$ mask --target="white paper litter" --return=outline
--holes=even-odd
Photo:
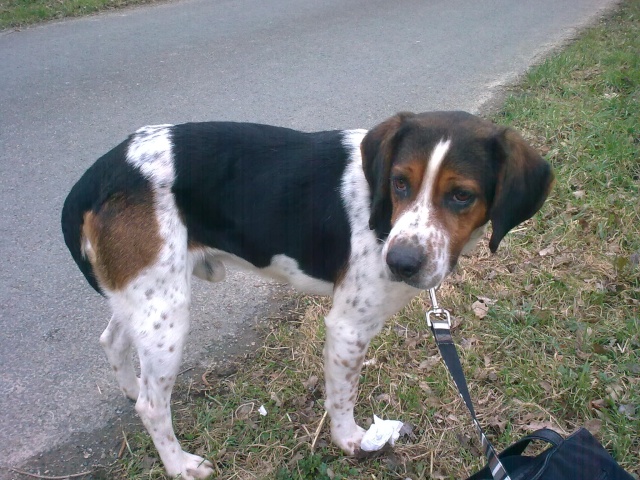
[[[383,420],[374,415],[374,422],[365,433],[362,439],[361,445],[361,449],[365,451],[375,451],[379,450],[387,443],[393,446],[400,434],[400,430],[403,426],[403,422],[395,420]]]
[[[263,404],[261,405],[258,410],[258,412],[261,414],[259,415],[265,416],[267,415],[267,411]]]

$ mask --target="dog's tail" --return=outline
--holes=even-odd
[[[100,294],[104,295],[97,281],[91,264],[82,250],[82,233],[85,213],[93,209],[97,199],[95,197],[100,188],[99,182],[99,178],[91,174],[95,166],[95,163],[78,181],[72,188],[65,201],[63,206],[61,218],[61,224],[64,240],[74,260],[90,285]]]
[[[64,240],[74,260],[90,285],[99,293],[104,296],[104,293],[99,284],[92,266],[83,249],[83,234],[84,218],[87,212],[97,212],[108,197],[113,193],[113,189],[117,188],[119,172],[118,165],[125,162],[128,139],[97,160],[83,175],[72,188],[64,203],[61,216],[61,224]]]

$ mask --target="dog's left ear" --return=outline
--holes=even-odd
[[[507,233],[512,228],[530,218],[539,210],[549,194],[554,181],[554,177],[550,166],[517,132],[509,128],[505,128],[494,138],[499,175],[494,198],[489,214],[492,225],[492,234],[489,244],[490,251],[495,253],[501,241]]]
[[[362,164],[365,176],[371,190],[371,209],[369,223],[370,229],[375,230],[377,238],[385,240],[391,229],[392,205],[390,195],[390,172],[399,137],[399,133],[406,120],[416,114],[405,112],[401,112],[379,124],[367,133],[361,143]]]

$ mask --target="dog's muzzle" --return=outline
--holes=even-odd
[[[415,278],[422,268],[424,260],[424,256],[423,249],[418,245],[401,242],[395,245],[388,250],[386,257],[386,261],[389,268],[393,275],[400,280],[410,284],[416,283],[411,281]]]

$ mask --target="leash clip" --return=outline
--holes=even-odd
[[[439,330],[450,330],[451,326],[450,312],[447,310],[439,307],[436,296],[436,289],[434,288],[428,290],[431,300],[432,308],[427,312],[426,317],[427,325],[431,328]]]

